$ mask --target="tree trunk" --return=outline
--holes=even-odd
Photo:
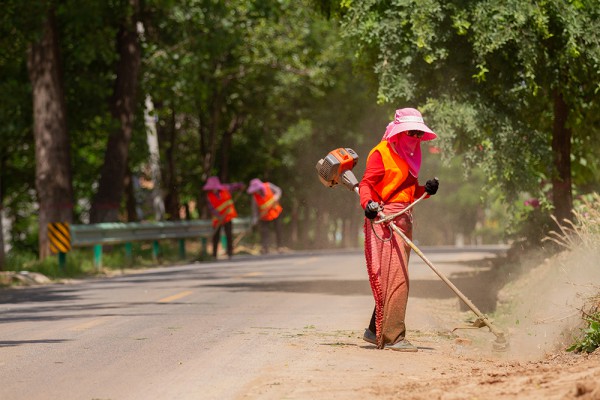
[[[180,206],[179,189],[177,181],[176,154],[175,154],[177,143],[176,113],[173,107],[170,108],[170,118],[168,124],[158,124],[157,129],[159,142],[159,146],[164,152],[165,163],[163,164],[162,173],[164,184],[164,188],[166,192],[165,199],[165,210],[167,215],[167,219],[173,221],[180,220],[179,212]]]
[[[230,157],[233,136],[240,126],[243,120],[236,115],[231,119],[229,124],[228,129],[223,133],[221,145],[221,177],[227,181],[230,175],[229,173]]]
[[[133,177],[130,169],[128,167],[126,170],[125,184],[126,192],[126,204],[127,222],[138,222],[137,207],[138,207],[136,198],[135,193],[135,189],[133,181]]]
[[[291,210],[289,213],[290,218],[289,229],[289,235],[286,235],[286,238],[289,238],[289,242],[295,244],[299,243],[298,221],[299,217],[299,206],[297,201],[291,201]]]
[[[122,24],[117,35],[117,47],[119,58],[116,69],[116,78],[114,91],[110,103],[111,116],[119,122],[119,128],[112,132],[108,140],[97,193],[92,204],[90,215],[90,223],[118,221],[120,204],[124,194],[129,145],[131,140],[134,123],[137,90],[141,56],[137,26],[139,15],[139,0],[130,0],[130,4],[133,11]]]
[[[6,166],[6,157],[2,156],[0,159],[0,271],[4,270],[5,261],[4,238],[4,227],[3,223],[4,219],[3,217],[4,203],[4,177]]]
[[[3,235],[4,230],[3,221],[3,207],[1,203],[0,204],[0,271],[4,271],[5,260],[4,241],[4,233]]]
[[[54,15],[54,10],[50,9],[44,22],[41,40],[30,45],[28,53],[28,70],[32,88],[33,114],[33,126],[36,161],[36,187],[39,205],[39,255],[41,260],[50,254],[47,235],[47,224],[51,222],[73,222],[73,195],[69,141],[66,123],[66,110],[61,73],[60,72],[57,30]]]
[[[349,240],[350,247],[355,248],[359,247],[360,243],[359,242],[359,235],[362,219],[363,218],[359,218],[353,217],[350,220],[350,242]],[[362,211],[362,209],[358,210]]]
[[[309,227],[311,224],[311,214],[309,210],[306,206],[307,202],[303,199],[299,199],[297,227],[298,235],[298,242],[296,242],[302,246],[300,247],[305,249],[310,247],[309,231]]]
[[[562,94],[557,88],[553,93],[554,107],[554,117],[552,141],[553,158],[555,171],[552,177],[552,185],[554,212],[556,219],[561,222],[565,219],[571,219],[572,205],[572,195],[571,162],[570,158],[571,152],[571,143],[572,131],[566,126],[569,110]]]
[[[315,248],[320,249],[326,248],[329,246],[328,233],[330,226],[330,216],[329,212],[320,210],[315,210],[315,217],[314,227],[315,231],[314,238],[314,244]]]

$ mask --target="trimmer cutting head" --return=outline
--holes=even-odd
[[[318,161],[316,167],[320,181],[327,187],[332,187],[341,182],[346,187],[352,191],[358,186],[358,181],[352,171],[358,160],[358,156],[356,152],[349,148],[339,148],[332,151],[324,158]]]
[[[504,352],[508,351],[510,346],[508,341],[503,334],[501,335],[497,335],[495,340],[492,345],[494,351],[499,352]]]
[[[452,331],[453,332],[460,329],[477,329],[485,327],[488,327],[490,330],[496,337],[495,341],[492,343],[493,351],[500,352],[504,352],[509,350],[509,343],[505,335],[501,330],[494,326],[488,318],[484,316],[476,319],[470,325],[464,326],[455,327]]]

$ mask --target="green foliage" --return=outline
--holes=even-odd
[[[383,127],[388,116],[378,119],[371,113],[369,126],[365,127],[364,121],[373,109],[373,88],[359,76],[354,75],[348,54],[352,52],[340,38],[335,22],[325,20],[308,7],[306,2],[261,2],[245,1],[232,4],[202,2],[202,11],[177,4],[166,14],[160,14],[148,28],[145,84],[157,107],[160,130],[176,133],[161,148],[175,151],[176,184],[182,201],[188,201],[202,197],[199,188],[207,175],[217,174],[226,180],[247,182],[255,177],[278,184],[285,191],[282,201],[288,220],[295,212],[301,219],[314,217],[312,209],[348,217],[361,218],[354,202],[347,202],[347,194],[327,192],[316,179],[314,164],[332,148],[346,146],[356,148],[364,158],[367,151],[356,147],[362,143],[365,130],[376,139],[383,128],[373,129],[373,121]],[[239,213],[249,213],[249,198],[235,203]],[[332,200],[318,204],[318,193]],[[235,127],[229,145],[225,133]],[[160,157],[169,157],[165,150]]]
[[[22,271],[26,266],[35,264],[38,260],[37,254],[33,248],[34,251],[26,251],[14,249],[6,255],[4,270],[11,271]]]
[[[33,254],[37,253],[38,243],[38,228],[36,211],[29,199],[29,201],[21,203],[11,209],[12,215],[15,219],[12,224],[10,234],[12,238],[12,247],[15,252],[31,253]]]
[[[85,275],[86,272],[82,266],[81,260],[76,253],[72,256],[67,257],[66,264],[63,269],[59,268],[58,257],[49,257],[43,260],[39,260],[37,254],[37,249],[29,252],[21,251],[14,249],[8,253],[7,257],[5,270],[10,271],[23,272],[21,271],[36,272],[53,279],[69,277],[79,277]]]
[[[222,2],[210,0],[150,0],[142,2],[142,67],[135,128],[129,152],[129,166],[134,176],[148,176],[148,154],[143,114],[146,95],[153,100],[157,120],[164,196],[176,194],[179,205],[203,202],[202,184],[207,175],[218,174],[225,180],[247,182],[255,176],[282,186],[285,227],[297,226],[300,246],[325,246],[344,223],[357,233],[363,214],[350,193],[324,188],[316,178],[314,163],[336,147],[351,147],[361,156],[355,172],[360,180],[369,150],[378,142],[396,107],[421,105],[427,122],[440,133],[439,145],[448,165],[429,161],[431,175],[441,174],[443,194],[423,207],[444,205],[434,211],[449,227],[436,240],[449,243],[455,233],[471,236],[476,228],[495,241],[504,229],[502,201],[509,204],[524,187],[534,195],[541,182],[551,177],[546,129],[550,126],[548,106],[530,93],[536,80],[515,75],[502,58],[514,36],[503,42],[502,35],[474,36],[489,17],[480,1],[473,10],[460,2],[422,1],[343,1],[285,0]],[[115,126],[108,107],[115,80],[116,38],[120,22],[130,13],[128,0],[99,1],[27,2],[8,0],[0,18],[0,72],[4,78],[0,84],[0,142],[0,170],[4,210],[12,223],[12,244],[15,254],[32,252],[36,242],[35,154],[32,142],[31,91],[26,70],[26,46],[39,34],[39,23],[47,5],[55,5],[72,153],[76,221],[85,221],[104,156],[108,136]],[[599,168],[592,155],[599,147],[594,128],[583,131],[581,126],[598,124],[597,105],[590,96],[580,108],[573,125],[579,132],[574,141],[574,178],[586,191],[596,186]],[[583,43],[574,22],[568,62],[582,67],[596,36]],[[500,16],[522,7],[533,16],[511,22],[521,29],[529,28],[528,21],[538,21],[540,33],[548,29],[539,11],[512,2],[503,9],[489,5]],[[506,189],[504,200],[483,199],[479,192],[501,194],[488,188],[499,185]],[[249,215],[249,198],[243,193],[236,204],[241,215]],[[501,86],[503,79],[510,83],[527,82],[526,88]],[[202,208],[193,212],[195,218],[203,216]],[[378,98],[395,106],[376,104]],[[470,176],[463,175],[463,169],[473,169]],[[578,12],[588,12],[586,1]],[[587,83],[580,88],[589,95]]]
[[[581,337],[575,340],[575,342],[569,347],[566,350],[570,352],[580,353],[581,352],[590,353],[600,347],[600,312],[596,312],[596,313],[586,316],[582,319],[587,323],[587,327],[581,331]]]
[[[528,192],[534,197],[551,201],[544,185],[556,174],[551,151],[553,112],[553,95],[558,91],[564,95],[569,108],[568,128],[573,132],[572,168],[574,184],[583,190],[594,190],[600,183],[597,164],[589,162],[598,152],[598,141],[591,138],[598,136],[600,64],[600,10],[593,1],[567,2],[556,0],[541,2],[512,0],[507,2],[483,0],[473,2],[449,1],[396,1],[384,2],[371,0],[358,2],[345,2],[347,7],[342,19],[342,32],[358,46],[359,64],[372,66],[378,77],[378,98],[380,102],[421,108],[431,125],[440,135],[446,154],[463,154],[465,168],[481,167],[490,187],[497,187],[507,203],[513,203],[521,192]]]
[[[539,246],[543,241],[547,234],[554,225],[550,214],[548,205],[544,205],[533,207],[522,203],[514,205],[512,209],[515,216],[508,232],[508,236],[523,248],[529,248]]]
[[[506,231],[511,219],[507,211],[507,207],[499,202],[493,203],[494,196],[488,196],[487,180],[482,170],[478,168],[471,168],[468,173],[464,168],[462,157],[456,157],[445,163],[441,159],[447,155],[438,153],[439,149],[434,142],[423,145],[423,161],[419,179],[421,184],[435,176],[440,180],[440,188],[437,194],[419,204],[414,211],[415,226],[414,231],[414,237],[421,245],[454,244],[461,241],[470,245],[496,243],[507,240]]]
[[[24,249],[32,245],[30,233],[31,228],[24,223],[36,223],[27,218],[32,211],[32,203],[35,199],[34,184],[35,149],[33,145],[31,89],[29,85],[26,64],[26,51],[28,41],[33,39],[38,32],[37,28],[39,4],[28,5],[24,2],[10,0],[2,3],[3,10],[0,20],[0,85],[0,152],[0,210],[4,209],[6,215],[14,216],[15,220],[11,234],[16,245]],[[33,237],[33,245],[35,249],[37,237]]]

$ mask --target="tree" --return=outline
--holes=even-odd
[[[597,66],[600,61],[600,36],[597,29],[600,25],[600,14],[596,2],[584,1],[552,1],[544,3],[512,2],[502,7],[487,1],[481,3],[473,12],[473,44],[478,56],[480,68],[490,70],[479,78],[486,79],[488,74],[492,81],[498,81],[505,69],[495,65],[512,61],[517,74],[505,87],[514,92],[525,84],[526,90],[520,90],[529,104],[536,103],[543,105],[534,115],[550,115],[551,128],[537,122],[537,128],[544,131],[550,131],[553,168],[548,177],[552,184],[552,201],[556,218],[560,221],[571,218],[572,200],[572,144],[574,133],[586,142],[590,141],[588,124],[594,119],[588,112],[599,109],[593,103],[598,94],[600,72]],[[495,28],[494,21],[501,22],[504,27],[500,32]],[[499,33],[510,33],[509,38],[498,38]],[[533,107],[526,107],[530,112]],[[574,160],[577,164],[582,160]]]
[[[286,201],[292,201],[302,190],[293,190],[294,182],[314,182],[314,170],[307,176],[298,176],[297,169],[310,158],[322,157],[323,148],[300,159],[292,153],[297,152],[297,145],[309,147],[310,134],[292,139],[295,125],[307,126],[298,121],[310,119],[318,107],[325,111],[331,106],[321,100],[330,92],[342,90],[334,83],[338,76],[344,76],[351,85],[351,72],[334,23],[326,21],[307,7],[305,2],[285,2],[245,1],[234,4],[199,1],[191,8],[184,1],[165,12],[154,10],[147,25],[144,85],[156,104],[161,142],[161,157],[167,167],[163,169],[168,199],[203,199],[200,187],[207,176],[217,174],[224,180],[248,180],[254,176],[286,183]],[[174,213],[176,208],[167,201],[168,208]],[[354,130],[348,129],[340,133],[351,135]],[[329,118],[329,126],[334,125],[336,118]],[[349,115],[361,115],[354,109]],[[324,135],[316,135],[320,142]]]
[[[509,201],[522,190],[545,198],[545,182],[551,182],[552,191],[548,198],[558,219],[569,217],[572,204],[572,170],[587,171],[578,175],[580,188],[590,182],[598,182],[597,170],[588,166],[597,147],[592,139],[597,133],[599,65],[600,59],[599,10],[594,1],[571,1],[553,0],[542,3],[516,0],[505,2],[486,0],[469,2],[428,0],[383,2],[372,1],[342,1],[343,32],[358,44],[361,62],[372,65],[379,79],[379,101],[403,106],[418,106],[441,135],[446,149],[465,154],[465,166],[481,165],[490,183],[501,187]]]
[[[125,180],[129,155],[129,146],[134,128],[134,119],[136,110],[138,81],[141,58],[141,53],[138,34],[138,27],[140,7],[139,0],[128,0],[128,6],[122,16],[116,40],[119,57],[116,67],[116,76],[113,94],[110,100],[110,111],[113,118],[119,123],[109,136],[99,181],[98,189],[90,210],[90,222],[94,223],[101,222],[117,221],[121,202],[125,191]]]
[[[36,164],[36,187],[39,205],[38,223],[39,227],[39,254],[42,259],[50,254],[47,235],[47,224],[53,222],[73,222],[73,194],[70,157],[70,146],[66,123],[66,110],[60,66],[59,45],[54,11],[53,7],[48,7],[43,22],[41,37],[30,45],[27,63],[32,89],[34,124],[33,129],[35,140]]]
[[[12,244],[10,238],[19,237],[19,233],[15,231],[15,215],[26,214],[25,209],[33,202],[29,193],[35,192],[34,176],[35,156],[34,152],[32,126],[32,100],[26,62],[26,50],[28,45],[34,38],[31,32],[37,32],[41,24],[39,20],[31,15],[37,15],[37,10],[32,10],[28,13],[23,12],[21,2],[11,2],[4,5],[4,11],[0,17],[0,54],[0,74],[3,78],[0,82],[0,125],[4,128],[0,129],[0,200],[0,211],[9,223],[10,227],[4,225],[4,218],[0,219],[0,229],[2,238],[0,246],[0,270],[5,268],[4,244]],[[31,29],[25,31],[18,28],[27,24]],[[3,236],[4,231],[8,231],[10,236]]]

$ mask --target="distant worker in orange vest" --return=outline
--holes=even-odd
[[[251,179],[247,192],[253,196],[252,207],[252,221],[255,225],[258,221],[261,240],[261,253],[266,255],[269,251],[270,240],[269,235],[270,224],[274,226],[276,237],[276,243],[278,250],[282,250],[282,237],[280,217],[282,210],[279,200],[283,191],[277,186],[269,182],[262,182],[259,178]]]
[[[202,189],[207,192],[207,202],[208,208],[212,216],[212,225],[214,229],[212,240],[212,253],[214,258],[217,258],[217,252],[220,239],[221,227],[223,227],[225,232],[227,242],[226,247],[227,254],[230,259],[233,255],[232,220],[238,216],[232,199],[231,192],[244,190],[245,186],[242,182],[227,184],[220,182],[219,178],[215,176],[211,176],[207,180]]]

